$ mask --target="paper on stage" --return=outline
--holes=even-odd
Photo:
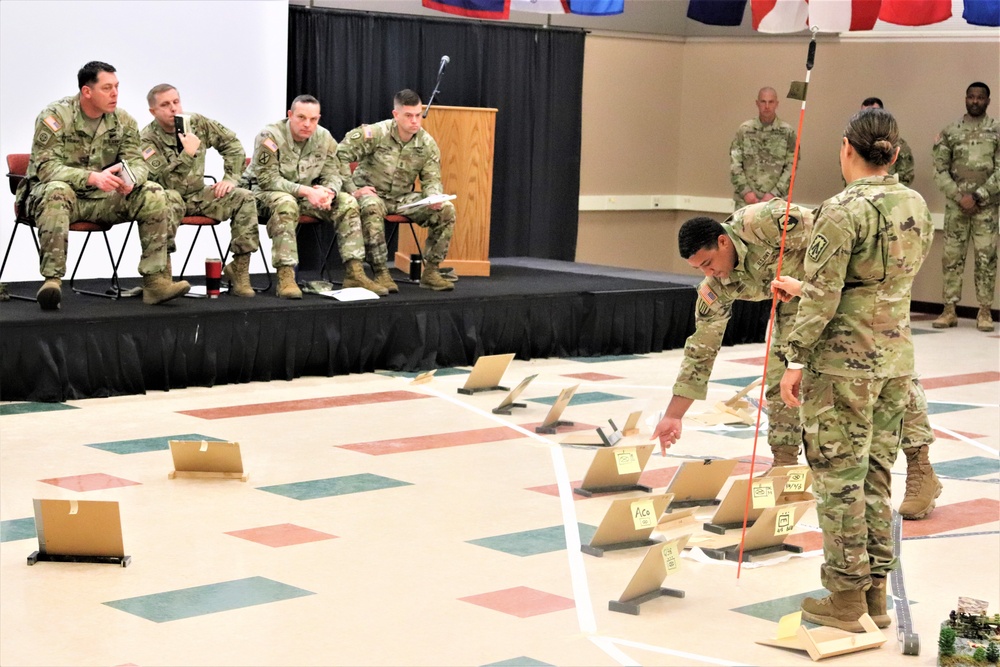
[[[367,289],[359,287],[353,287],[337,290],[333,290],[318,292],[319,295],[327,297],[333,298],[339,301],[356,301],[378,299],[379,297],[377,294]]]
[[[441,195],[433,195],[411,203],[397,207],[397,211],[401,211],[419,206],[432,205],[456,199],[458,195],[439,194]]]

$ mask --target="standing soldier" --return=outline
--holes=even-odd
[[[974,251],[974,277],[977,298],[980,306],[977,317],[977,330],[992,333],[994,325],[991,312],[997,272],[998,209],[1000,201],[1000,123],[985,114],[990,102],[990,88],[983,82],[974,82],[967,87],[965,103],[967,113],[962,119],[946,127],[936,139],[933,149],[935,179],[946,198],[943,264],[943,289],[944,311],[931,325],[937,329],[957,326],[956,304],[961,300],[963,276],[969,239],[971,235]]]
[[[257,200],[258,216],[267,220],[268,233],[272,241],[272,260],[278,275],[277,295],[282,298],[301,299],[302,293],[295,281],[294,268],[298,263],[296,232],[300,215],[308,215],[333,224],[336,232],[338,248],[346,269],[343,287],[363,287],[381,296],[388,294],[385,288],[367,278],[362,267],[365,250],[357,204],[351,196],[340,192],[344,179],[336,153],[337,143],[328,130],[318,125],[321,104],[312,95],[300,95],[293,100],[286,118],[263,129],[256,138],[253,160],[244,173],[244,180],[251,184]]]
[[[348,174],[350,162],[358,162],[354,175],[345,178],[345,190],[356,198],[360,206],[366,249],[378,282],[390,291],[399,291],[387,269],[387,251],[384,230],[384,216],[398,211],[399,206],[430,196],[444,194],[441,183],[440,152],[434,138],[421,128],[422,108],[420,97],[413,90],[405,89],[395,94],[392,118],[372,125],[366,125],[348,132],[337,151],[343,169]],[[428,229],[420,287],[437,291],[453,290],[454,285],[440,272],[440,264],[446,257],[456,220],[455,209],[450,200],[440,203],[406,209],[406,217]],[[414,192],[415,180],[420,178],[421,192]]]
[[[897,175],[900,183],[910,187],[914,180],[915,176],[914,158],[911,149],[906,141],[900,135],[899,142],[899,155],[895,162],[890,165],[888,174]],[[884,105],[881,99],[877,97],[869,97],[862,101],[861,108],[872,108],[885,109]]]
[[[142,251],[138,269],[142,276],[144,304],[159,304],[187,293],[191,286],[185,281],[173,282],[167,268],[179,219],[168,205],[163,187],[147,180],[147,170],[139,151],[139,131],[136,121],[125,111],[117,108],[119,82],[112,65],[92,60],[78,71],[79,94],[53,102],[40,113],[36,120],[30,161],[25,179],[19,184],[16,196],[22,210],[35,220],[40,240],[40,272],[45,280],[36,297],[42,310],[56,310],[61,303],[61,279],[65,273],[69,225],[75,219],[114,224],[132,220],[137,220]],[[134,181],[124,179],[123,162],[131,169]]]
[[[759,90],[757,98],[758,118],[749,120],[741,124],[730,148],[731,166],[731,180],[735,190],[734,200],[737,208],[747,205],[787,196],[790,185],[791,171],[797,134],[789,124],[776,117],[778,101],[774,88],[766,87]]]
[[[864,109],[851,118],[841,145],[840,162],[847,189],[820,205],[805,259],[803,282],[785,275],[774,283],[780,296],[801,295],[796,321],[786,339],[788,367],[780,385],[786,404],[800,406],[806,457],[813,474],[824,555],[820,581],[831,594],[822,598],[804,598],[802,619],[854,632],[865,631],[858,619],[867,613],[880,628],[891,623],[886,610],[886,575],[899,565],[894,555],[891,525],[891,469],[903,436],[903,424],[914,373],[914,356],[910,325],[910,300],[913,280],[929,248],[934,229],[924,199],[887,173],[898,152],[898,130],[891,114],[881,109]]]
[[[141,131],[141,153],[149,169],[151,179],[167,188],[167,197],[182,218],[186,215],[199,215],[218,220],[231,219],[231,237],[230,248],[234,260],[225,267],[225,274],[230,283],[230,293],[242,297],[253,297],[254,293],[249,280],[249,257],[259,246],[257,211],[253,195],[248,189],[235,187],[245,166],[245,152],[235,133],[215,121],[198,114],[190,114],[190,133],[181,133],[175,127],[175,117],[184,113],[177,90],[171,84],[159,84],[150,90],[147,97],[150,112],[155,120]],[[205,186],[205,159],[208,148],[215,148],[224,159],[224,178],[211,186]]]

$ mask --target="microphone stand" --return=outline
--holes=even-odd
[[[422,117],[426,118],[436,95],[439,93],[439,86],[442,79],[446,62],[442,62],[433,91],[423,113]]]

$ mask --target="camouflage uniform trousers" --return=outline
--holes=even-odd
[[[891,469],[900,446],[903,415],[911,393],[910,376],[890,379],[847,378],[812,372],[807,368],[803,373],[801,389],[803,432],[807,460],[812,471],[817,495],[817,512],[823,535],[824,563],[821,567],[821,582],[829,591],[837,592],[868,589],[873,574],[884,576],[896,567],[891,534]]]
[[[943,275],[943,299],[946,304],[957,304],[961,299],[963,277],[969,240],[971,235],[974,252],[974,275],[976,294],[980,306],[992,307],[997,271],[998,210],[995,205],[979,210],[971,215],[964,214],[956,202],[946,201],[944,232],[944,245],[942,265]]]
[[[383,218],[387,215],[396,213],[399,206],[422,199],[422,193],[416,192],[402,196],[398,199],[383,199],[375,195],[367,195],[360,198],[359,203],[366,253],[373,266],[385,266],[388,260]],[[456,220],[455,209],[451,201],[443,202],[442,208],[436,211],[424,206],[408,209],[402,214],[428,230],[427,240],[423,249],[424,261],[436,264],[442,263],[447,255]]]
[[[910,393],[903,418],[901,448],[905,450],[931,444],[936,440],[928,417],[926,397],[922,386],[917,378],[913,376],[910,388]]]
[[[298,253],[296,233],[300,215],[310,216],[332,224],[336,233],[339,253],[344,263],[353,259],[364,261],[365,249],[357,203],[352,195],[339,192],[330,210],[320,210],[313,207],[305,200],[298,200],[290,194],[276,191],[260,191],[255,193],[258,209],[258,219],[266,222],[268,234],[272,241],[272,263],[274,268],[298,265]]]
[[[166,190],[167,199],[178,218],[193,215],[199,215],[221,221],[229,219],[231,238],[229,247],[232,254],[244,254],[256,252],[259,247],[259,236],[256,203],[253,193],[243,188],[234,188],[226,195],[220,198],[215,197],[213,188],[209,186],[184,200],[176,190]]]
[[[180,219],[169,206],[164,189],[152,181],[136,187],[126,196],[115,193],[99,198],[79,198],[73,188],[65,182],[53,181],[35,185],[30,192],[27,203],[27,210],[36,223],[40,245],[40,274],[46,278],[62,278],[65,274],[70,222],[84,220],[99,223],[114,224],[136,220],[142,252],[137,271],[144,276],[155,275],[165,270],[169,250],[174,244],[174,235]]]
[[[790,331],[795,321],[798,301],[779,303],[777,307],[773,334],[774,340],[769,350],[765,397],[768,408],[768,431],[767,438],[773,457],[787,460],[798,457],[802,442],[801,425],[798,408],[793,408],[786,405],[780,396],[780,382],[785,370],[785,363],[774,354],[782,345],[783,335]]]

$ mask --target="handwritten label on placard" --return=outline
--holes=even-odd
[[[751,491],[752,505],[754,509],[761,509],[775,506],[775,495],[772,480],[768,479],[761,479],[763,480],[753,482]]]
[[[661,553],[667,576],[674,573],[680,569],[680,558],[676,541],[672,541],[661,548]]]
[[[776,514],[774,536],[790,533],[794,526],[795,522],[794,513],[795,511],[793,507],[781,510]]]
[[[641,472],[637,454],[634,447],[620,449],[615,451],[615,458],[618,474],[622,475],[624,474],[637,473]]]
[[[635,529],[638,530],[652,528],[657,525],[657,518],[655,514],[655,508],[652,500],[638,500],[630,504],[632,518]]]
[[[806,487],[807,468],[796,468],[788,472],[787,480],[784,489],[783,493],[801,493],[805,491]]]

